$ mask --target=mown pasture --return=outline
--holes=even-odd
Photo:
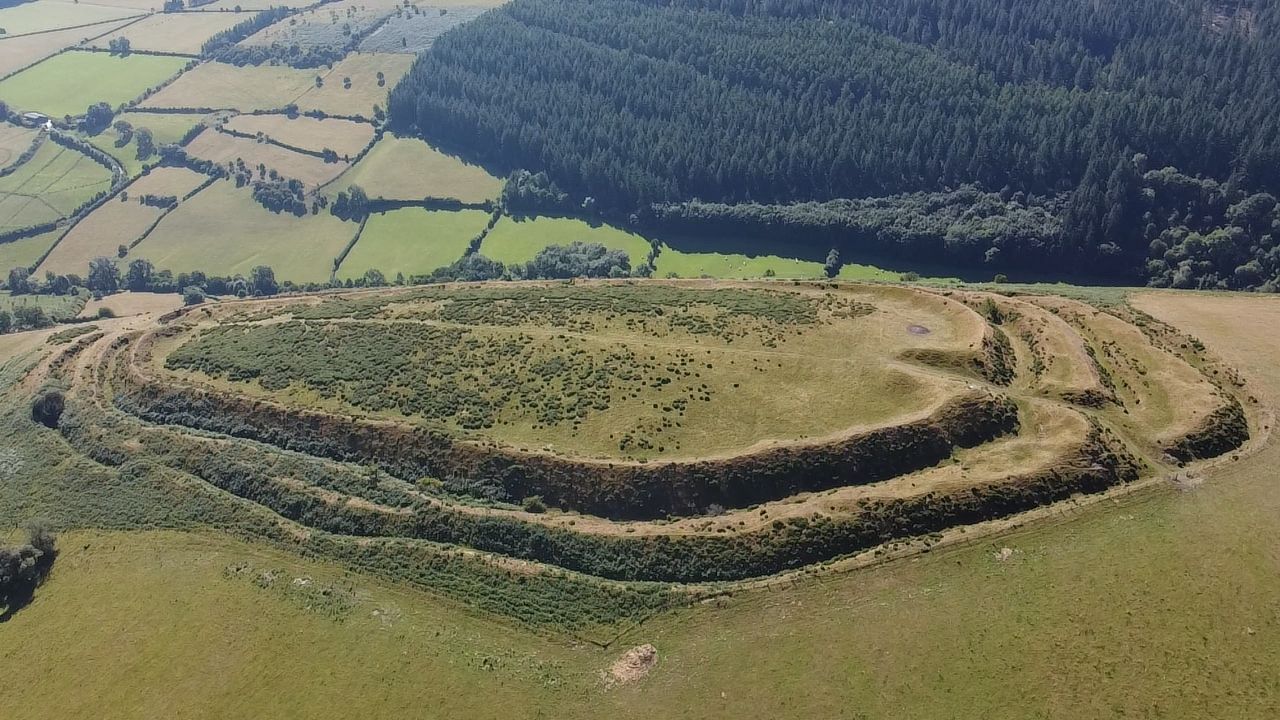
[[[449,198],[472,203],[495,199],[501,191],[502,181],[481,168],[471,165],[437,150],[417,139],[402,139],[388,135],[378,142],[362,160],[357,163],[331,187],[336,191],[358,184],[370,197],[403,200],[420,200],[424,198]]]
[[[280,109],[296,101],[314,85],[316,72],[271,65],[240,67],[210,61],[196,67],[141,103],[142,108],[203,108],[237,110],[243,112]]]
[[[5,123],[0,125],[0,168],[7,167],[18,159],[23,153],[27,151],[38,137],[36,131],[21,126]]]
[[[339,220],[327,214],[298,216],[270,212],[254,201],[248,188],[236,188],[231,180],[222,180],[201,191],[170,213],[134,251],[132,256],[148,258],[159,268],[178,272],[199,270],[215,275],[248,274],[257,265],[272,266],[278,279],[302,282],[323,282],[330,278],[334,261],[355,234],[357,225]]]
[[[56,117],[83,114],[90,105],[96,102],[106,102],[114,107],[140,97],[148,88],[155,87],[182,70],[188,61],[182,58],[133,54],[123,57],[113,56],[106,53],[73,51],[57,55],[5,80],[0,82],[0,98],[15,109],[34,110]]]
[[[51,319],[64,321],[75,317],[85,303],[85,298],[81,296],[29,295],[13,295],[3,291],[0,295],[0,309],[12,312],[16,307],[31,306],[42,308]]]
[[[415,58],[401,54],[374,53],[352,53],[326,71],[322,68],[308,73],[311,85],[295,102],[302,111],[317,110],[332,115],[373,117],[375,105],[385,111],[390,91],[408,70]],[[322,86],[316,86],[314,80],[318,73],[322,79]],[[379,84],[378,73],[382,73],[383,79]],[[345,84],[349,78],[350,88]]]
[[[112,200],[99,207],[74,226],[54,248],[38,270],[87,277],[90,261],[98,257],[117,258],[119,246],[129,247],[164,213],[161,209],[140,203],[135,197],[127,201]]]
[[[63,0],[37,0],[0,9],[0,26],[9,37],[105,22],[144,14],[136,9],[114,7],[103,5],[71,2]],[[94,34],[91,28],[83,28],[85,35]]]
[[[49,249],[62,233],[62,229],[56,229],[45,233],[0,244],[0,273],[6,273],[11,269],[19,267],[30,269]]]
[[[189,130],[202,122],[206,116],[198,114],[126,112],[117,115],[116,120],[120,120],[130,123],[135,129],[146,128],[152,132],[154,140],[157,145],[178,143]]]
[[[503,216],[485,238],[479,251],[482,255],[507,264],[521,264],[532,260],[543,248],[553,245],[568,245],[574,242],[598,243],[611,249],[622,250],[628,254],[632,269],[645,261],[651,249],[649,242],[640,236],[606,224],[590,224],[580,219],[545,217],[523,218]]]
[[[213,35],[248,19],[252,13],[189,12],[185,13],[164,13],[154,14],[130,25],[126,28],[99,38],[92,43],[92,47],[107,48],[110,41],[119,38],[128,38],[132,50],[196,55],[200,52],[202,44]]]
[[[32,226],[66,217],[97,194],[110,189],[111,177],[109,170],[84,155],[51,142],[45,142],[33,158],[11,174],[0,179],[0,229],[12,229]]]
[[[138,178],[128,186],[127,193],[132,197],[149,194],[159,196],[175,196],[181,199],[206,180],[206,176],[183,167],[158,167],[152,169],[146,174]]]
[[[224,124],[227,128],[238,132],[264,136],[284,144],[316,152],[322,152],[327,149],[332,150],[341,157],[353,157],[372,141],[375,128],[370,124],[338,119],[321,119],[304,116],[291,117],[281,114],[268,114],[258,115],[242,114],[231,118]]]
[[[284,177],[298,180],[313,190],[337,177],[349,166],[344,161],[328,162],[316,157],[292,151],[276,145],[252,139],[243,138],[212,130],[205,130],[186,146],[186,151],[190,156],[224,165],[241,160],[254,172],[255,177],[259,177],[258,165],[264,165],[268,172],[274,170]]]
[[[338,279],[360,278],[369,270],[378,270],[392,278],[400,271],[408,277],[428,274],[461,258],[471,242],[485,227],[490,215],[481,210],[430,211],[419,208],[402,208],[370,216],[358,240],[338,270]]]
[[[100,34],[112,31],[134,21],[126,20],[81,28],[74,28],[0,39],[0,78],[5,77],[42,60],[54,54]]]

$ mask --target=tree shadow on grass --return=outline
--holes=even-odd
[[[8,548],[0,549],[0,563],[10,562],[12,570],[17,572],[5,573],[6,568],[0,567],[0,624],[6,623],[20,611],[32,603],[35,598],[36,591],[45,581],[51,573],[57,555],[56,551],[41,553],[34,557],[26,556],[31,564],[24,567],[20,565],[23,557],[19,553],[31,547],[27,546],[23,548]]]

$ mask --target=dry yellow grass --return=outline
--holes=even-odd
[[[175,81],[141,103],[141,107],[158,108],[196,108],[233,109],[243,111],[280,109],[293,102],[313,87],[315,72],[270,65],[241,67],[217,62],[207,62],[184,74]]]
[[[36,130],[6,123],[0,126],[0,167],[6,167],[15,161],[24,152],[30,147],[37,137]]]
[[[128,39],[133,50],[160,52],[198,54],[202,45],[209,37],[247,19],[243,14],[206,12],[201,13],[159,13],[136,22],[124,29],[99,38],[92,43],[93,47],[107,48],[110,40],[122,37]]]
[[[127,193],[132,197],[148,194],[163,196],[175,196],[181,198],[207,180],[207,176],[182,167],[159,167],[153,169],[147,174],[141,176],[128,186]]]
[[[162,211],[158,208],[141,204],[137,199],[122,201],[117,199],[106,203],[77,223],[57,245],[37,270],[39,274],[48,271],[58,274],[75,274],[87,278],[89,262],[96,257],[117,258],[117,250],[120,245],[128,246],[138,239],[144,231],[162,215]]]
[[[349,166],[342,161],[329,163],[319,158],[299,153],[268,143],[242,138],[211,130],[207,130],[196,137],[186,148],[187,153],[194,157],[209,160],[222,165],[242,159],[258,178],[257,166],[261,164],[287,178],[299,180],[310,189],[314,189],[334,179]]]
[[[341,156],[354,156],[374,138],[374,127],[369,124],[337,119],[320,119],[302,116],[291,119],[284,114],[256,115],[243,114],[231,118],[226,124],[228,128],[243,133],[256,134],[260,133],[279,142],[317,152],[331,149]]]
[[[315,87],[314,82],[315,71],[309,74],[310,85],[306,92],[295,100],[301,111],[320,110],[331,115],[359,115],[372,118],[374,105],[379,106],[385,111],[388,94],[413,63],[414,57],[409,55],[381,53],[352,53],[336,64],[329,72],[319,71],[323,76],[323,87]],[[377,72],[383,72],[384,84],[379,86],[377,80]],[[344,78],[351,78],[350,89],[344,87]]]
[[[101,308],[108,308],[118,317],[125,317],[148,314],[156,316],[175,310],[183,306],[183,296],[177,293],[165,293],[131,292],[128,291],[106,297],[101,300],[90,300],[81,313],[81,317],[95,317]]]
[[[1045,297],[1031,299],[1038,305],[1057,311],[1058,315],[1072,324],[1092,346],[1097,361],[1109,376],[1123,407],[1106,409],[1105,416],[1133,440],[1152,449],[1191,431],[1222,403],[1216,388],[1194,368],[1181,359],[1153,345],[1140,329],[1112,315],[1075,300]]]

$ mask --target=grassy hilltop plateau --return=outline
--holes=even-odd
[[[1273,440],[1280,384],[1280,10],[1268,2],[885,0],[768,3],[698,0],[0,0],[0,670],[16,680],[0,701],[3,720],[179,718],[1260,718],[1280,717],[1279,443]]]

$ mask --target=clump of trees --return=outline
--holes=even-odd
[[[47,577],[52,568],[57,555],[55,535],[45,523],[35,522],[27,526],[27,542],[19,545],[0,547],[0,606],[5,610],[0,615],[0,620],[5,620],[31,601],[37,588]]]
[[[359,220],[368,215],[369,199],[365,191],[358,185],[353,184],[345,191],[339,191],[330,207],[331,214],[343,220]]]
[[[523,268],[524,276],[530,278],[564,279],[579,277],[629,277],[631,268],[629,257],[625,251],[610,249],[601,244],[576,241],[566,245],[554,245],[544,248]]]
[[[503,206],[512,212],[566,210],[572,209],[572,202],[568,194],[561,190],[544,171],[535,173],[526,170],[516,170],[509,175],[502,190],[501,199]]]
[[[124,37],[112,39],[108,41],[108,47],[110,54],[124,57],[130,54],[131,50],[131,44],[128,38]]]
[[[252,197],[265,208],[275,213],[288,212],[299,217],[304,216],[308,210],[305,193],[305,187],[299,180],[277,176],[273,170],[269,179],[255,181],[252,186]]]
[[[242,56],[236,46],[241,41],[260,30],[292,14],[293,10],[285,7],[273,7],[258,13],[250,18],[212,36],[202,44],[200,53],[202,57],[228,62],[241,61],[233,64],[246,64],[248,60],[242,60]]]
[[[111,106],[105,102],[97,102],[88,107],[81,125],[82,130],[88,134],[95,135],[101,132],[111,125],[115,113]]]

